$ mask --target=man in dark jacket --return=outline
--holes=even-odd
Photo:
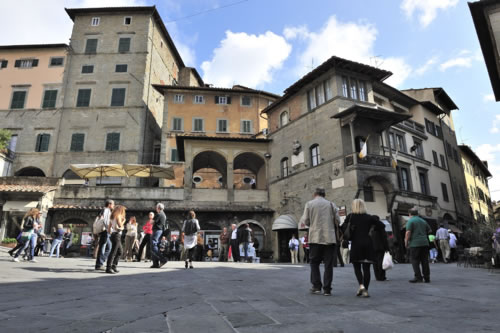
[[[237,228],[236,224],[232,224],[231,227],[232,229],[230,238],[231,254],[234,262],[236,262],[240,261],[239,245],[240,233],[238,229]]]
[[[375,252],[375,261],[373,266],[375,275],[377,281],[383,281],[387,280],[386,275],[386,271],[382,269],[382,264],[385,252],[389,252],[389,246],[388,241],[387,234],[384,227],[383,229],[374,228],[372,235],[372,239]],[[380,221],[379,217],[374,215],[373,217]]]
[[[153,232],[151,240],[151,247],[153,266],[152,264],[151,268],[159,268],[166,264],[167,260],[161,252],[159,248],[159,243],[161,242],[161,238],[164,232],[168,227],[166,221],[166,216],[164,212],[164,206],[162,203],[158,203],[156,207],[157,214],[154,219],[153,228]]]

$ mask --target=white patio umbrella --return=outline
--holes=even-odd
[[[152,165],[130,164],[124,164],[123,168],[129,177],[147,177],[152,178],[152,177],[168,179],[175,179],[175,175],[173,167],[168,165]]]
[[[70,167],[72,171],[82,178],[86,178],[119,177],[127,177],[127,174],[121,164],[71,164]]]

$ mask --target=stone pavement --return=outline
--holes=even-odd
[[[84,258],[70,259],[38,258],[38,263],[13,263],[3,249],[0,253],[0,332],[222,332],[260,333],[273,332],[460,332],[500,332],[500,274],[483,269],[461,268],[453,264],[435,264],[431,266],[431,284],[411,284],[407,282],[412,276],[410,265],[402,264],[388,272],[389,282],[372,281],[370,289],[371,298],[363,299],[355,296],[357,285],[351,266],[335,269],[333,295],[329,297],[309,294],[309,267],[304,265],[224,263],[209,262],[195,263],[195,270],[184,270],[182,262],[170,262],[160,270],[149,269],[147,263],[120,263],[120,274],[112,275],[93,271],[93,260]]]

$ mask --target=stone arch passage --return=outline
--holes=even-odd
[[[197,188],[227,188],[227,162],[225,157],[219,153],[214,151],[205,151],[196,155],[193,160],[193,179],[198,176],[202,181],[192,184]]]
[[[25,167],[15,173],[16,176],[20,176],[37,177],[46,177],[45,173],[40,169],[35,167]]]
[[[265,161],[262,157],[255,153],[249,152],[244,152],[235,157],[233,165],[234,169],[234,185],[235,189],[259,189],[261,190],[266,189],[267,184],[266,169]],[[253,179],[253,182],[248,182],[247,178]]]

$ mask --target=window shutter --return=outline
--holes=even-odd
[[[7,60],[3,60],[1,64],[1,68],[6,68],[7,67],[8,61]]]
[[[15,60],[15,67],[20,67],[21,65],[21,60]]]
[[[219,96],[215,96],[214,102],[216,103],[214,104],[219,104]]]
[[[32,62],[32,67],[37,67],[38,65],[39,60],[37,59],[33,59]]]
[[[128,52],[130,49],[130,38],[120,38],[119,41],[119,52]]]
[[[41,141],[42,136],[43,135],[39,134],[37,136],[36,142],[35,151],[38,152],[40,151]]]
[[[114,88],[113,90],[112,88],[112,93],[111,106],[124,106],[125,96],[125,88]]]
[[[227,104],[231,104],[231,96],[227,96]]]
[[[48,150],[50,138],[50,135],[48,134],[39,134],[37,138],[37,147],[36,151],[39,152],[47,152]]]

